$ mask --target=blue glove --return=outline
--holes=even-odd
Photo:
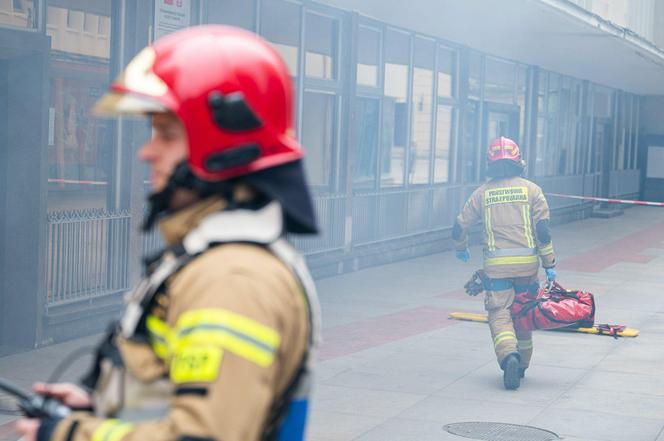
[[[547,279],[550,282],[554,282],[556,278],[557,275],[555,269],[553,268],[546,268],[545,271]]]
[[[470,253],[468,249],[467,249],[459,251],[458,249],[456,252],[456,258],[464,262],[468,262],[470,259]]]

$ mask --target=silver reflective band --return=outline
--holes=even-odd
[[[533,255],[537,255],[537,250],[534,248],[512,248],[510,249],[484,250],[484,254],[485,258],[508,257],[529,256]]]

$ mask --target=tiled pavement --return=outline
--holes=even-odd
[[[452,253],[442,253],[318,281],[324,316],[324,343],[320,355],[309,437],[313,441],[420,441],[463,440],[442,430],[445,424],[466,421],[491,421],[530,425],[556,432],[568,441],[664,441],[664,208],[633,208],[619,218],[586,220],[554,227],[554,242],[559,259],[559,280],[564,286],[592,291],[597,297],[597,322],[621,323],[641,329],[641,336],[631,340],[572,333],[536,332],[535,353],[527,377],[518,391],[505,391],[492,351],[488,330],[484,324],[447,320],[449,311],[482,312],[482,300],[465,296],[460,288],[481,261],[481,250],[475,246],[470,264],[458,263]],[[48,375],[55,362],[74,347],[91,342],[90,338],[0,359],[0,373],[25,384]],[[0,439],[14,440],[6,431],[0,426]],[[77,364],[68,375],[74,378],[81,367]],[[0,416],[0,425],[10,418]]]

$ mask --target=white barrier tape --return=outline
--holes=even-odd
[[[553,193],[546,193],[546,196],[550,196],[573,199],[585,200],[602,202],[617,203],[637,205],[647,206],[651,206],[664,207],[664,202],[655,202],[632,200],[625,200],[621,199],[605,198],[584,196],[568,195]]]

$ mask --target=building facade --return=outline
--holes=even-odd
[[[140,277],[140,257],[160,245],[154,232],[143,237],[138,231],[147,187],[145,167],[134,160],[135,151],[149,135],[148,123],[130,120],[110,121],[93,118],[88,110],[125,63],[155,38],[183,27],[211,23],[239,26],[263,35],[286,60],[297,92],[297,131],[307,154],[306,167],[323,233],[319,238],[293,240],[306,254],[316,274],[322,276],[447,249],[453,219],[468,195],[484,180],[484,151],[490,139],[501,135],[516,139],[524,149],[528,176],[549,192],[596,196],[660,197],[661,175],[647,175],[650,146],[660,145],[663,90],[650,85],[635,60],[629,82],[611,79],[604,68],[597,76],[567,52],[542,45],[537,52],[507,39],[485,39],[469,26],[455,28],[454,22],[480,23],[485,15],[500,14],[493,2],[415,1],[407,14],[400,2],[328,0],[8,0],[0,2],[0,133],[1,139],[0,181],[6,189],[0,196],[3,215],[0,220],[0,347],[30,347],[94,331],[117,312],[124,292]],[[532,16],[555,12],[556,25],[583,28],[610,2],[546,1],[531,11]],[[662,21],[662,6],[654,0],[646,13],[611,7],[612,16],[599,23],[610,32],[614,15],[639,27],[639,40],[650,58],[664,57],[655,46],[656,25],[646,26],[644,17]],[[550,198],[556,221],[588,217],[594,204]],[[449,24],[426,23],[427,10],[445,17]],[[479,13],[460,4],[484,4]],[[582,48],[586,40],[579,36],[571,44]]]

